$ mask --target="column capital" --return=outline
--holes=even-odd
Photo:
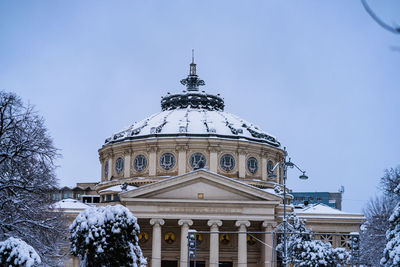
[[[240,220],[242,221],[236,221],[235,224],[238,228],[239,227],[243,225],[247,227],[251,226],[250,225],[250,221],[244,220]]]
[[[211,227],[211,226],[215,226],[214,225],[219,227],[222,226],[222,221],[220,220],[209,220],[207,223],[207,225]]]
[[[178,221],[178,225],[182,226],[186,224],[186,225],[191,226],[193,225],[193,221],[189,219],[181,219]]]
[[[156,145],[150,145],[146,148],[147,152],[151,153],[154,152],[154,153],[157,152],[158,148]]]
[[[267,228],[272,228],[272,229],[276,227],[277,223],[275,221],[271,221],[265,220],[267,221],[263,221],[262,226],[262,227]]]
[[[220,150],[220,146],[218,145],[209,145],[207,149],[209,150],[207,151],[214,152],[219,152]]]
[[[162,219],[158,218],[154,218],[150,220],[150,224],[153,225],[160,225],[160,226],[164,225],[165,221]]]
[[[186,145],[178,144],[178,146],[177,144],[175,148],[177,152],[181,151],[187,151],[188,150],[188,146]]]

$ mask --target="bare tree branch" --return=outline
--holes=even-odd
[[[400,27],[391,26],[386,23],[381,19],[379,17],[372,9],[369,5],[368,6],[367,0],[361,0],[362,3],[364,7],[367,12],[373,19],[376,23],[386,30],[395,34],[400,34]]]

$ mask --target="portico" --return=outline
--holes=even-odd
[[[206,234],[200,234],[197,255],[197,262],[203,262],[207,266],[220,266],[219,262],[232,263],[232,266],[271,266],[273,241],[271,237],[264,240],[271,246],[266,247],[253,240],[245,233],[249,230],[259,232],[276,220],[276,213],[280,208],[279,204],[281,197],[276,195],[205,170],[199,170],[171,178],[126,192],[120,194],[121,203],[127,206],[138,218],[142,225],[147,225],[151,227],[142,227],[141,231],[151,235],[151,240],[142,244],[142,249],[154,267],[161,267],[163,262],[176,262],[177,266],[187,266],[187,233],[190,228],[202,232],[211,232]],[[266,258],[269,265],[262,265],[260,258]],[[204,192],[202,198],[198,199],[198,194]],[[260,239],[264,238],[262,234],[257,234]],[[222,235],[218,232],[229,232]]]

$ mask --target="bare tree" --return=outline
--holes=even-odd
[[[40,255],[44,263],[56,267],[60,251],[59,249],[66,237],[66,227],[60,213],[49,211],[48,207],[51,203],[48,192],[58,183],[55,174],[55,160],[59,155],[44,125],[43,118],[39,116],[31,105],[25,105],[19,97],[12,93],[0,91],[0,241],[12,237],[20,238],[32,246]]]
[[[361,258],[360,260],[363,265],[368,266],[379,266],[381,258],[382,258],[384,249],[386,245],[386,232],[389,227],[389,221],[388,221],[397,202],[392,198],[385,196],[381,196],[379,197],[371,198],[364,209],[363,212],[366,218],[366,221],[361,228],[360,239]]]
[[[380,186],[380,188],[384,193],[387,197],[396,199],[400,202],[400,195],[398,191],[396,191],[396,188],[399,187],[400,183],[400,166],[396,168],[394,168],[386,169],[384,175],[381,179]]]

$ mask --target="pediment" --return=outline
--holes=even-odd
[[[203,200],[226,201],[263,201],[267,200],[272,201],[281,201],[280,197],[252,186],[240,182],[234,179],[228,178],[218,174],[202,169],[182,175],[169,178],[162,181],[140,187],[136,189],[126,192],[120,194],[121,200],[125,199],[126,200],[134,198],[176,200]]]

